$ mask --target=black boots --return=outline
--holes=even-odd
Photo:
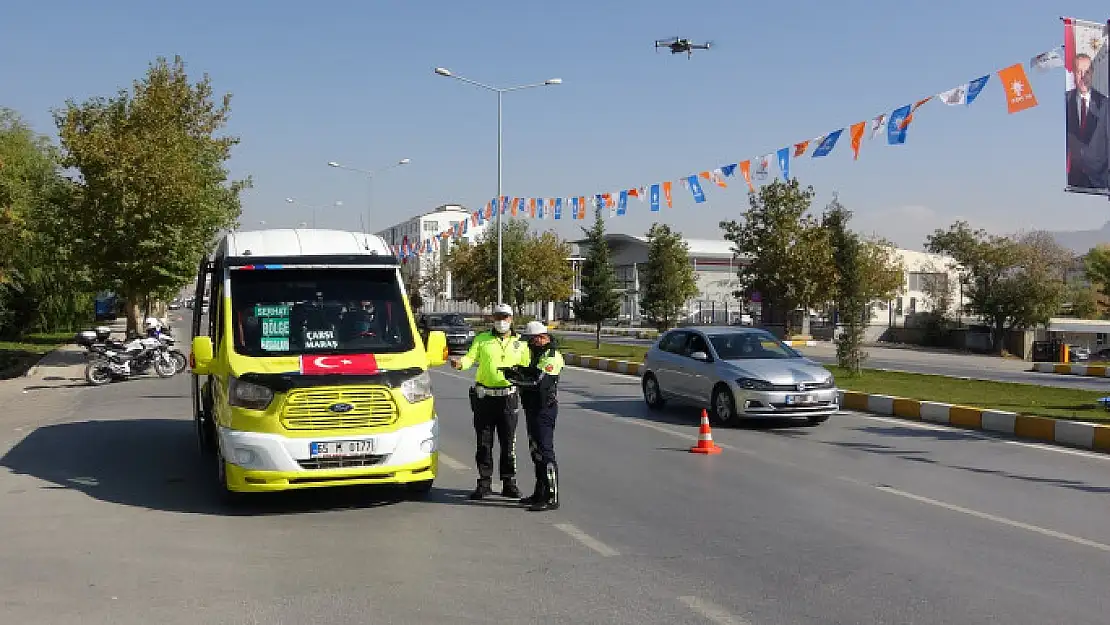
[[[539,492],[537,497],[528,502],[529,505],[528,509],[535,512],[551,510],[556,510],[560,507],[559,499],[558,476],[557,466],[552,463],[547,464],[544,472],[542,481],[537,484]]]
[[[503,479],[502,496],[507,498],[518,499],[522,497],[522,493],[518,487],[514,478]]]
[[[519,499],[522,494],[518,487],[514,478],[508,478],[503,480],[503,486],[501,494],[506,498]],[[469,500],[480,500],[494,494],[489,482],[479,481],[477,487],[469,496]]]

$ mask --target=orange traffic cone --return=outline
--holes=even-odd
[[[690,453],[711,454],[720,454],[723,450],[713,442],[707,411],[703,408],[702,412],[697,445],[690,449]]]

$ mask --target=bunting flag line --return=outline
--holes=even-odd
[[[587,220],[587,209],[613,217],[627,216],[629,209],[629,198],[634,197],[647,204],[650,212],[657,213],[674,207],[673,186],[676,181],[690,193],[695,205],[709,202],[701,180],[712,183],[722,189],[728,187],[727,178],[737,177],[737,169],[750,193],[756,192],[756,181],[763,183],[772,177],[770,170],[772,161],[776,163],[783,180],[790,180],[792,160],[807,156],[814,159],[827,157],[835,150],[843,133],[847,130],[853,160],[858,160],[865,143],[884,140],[888,146],[901,146],[907,142],[909,129],[922,107],[935,99],[949,107],[971,106],[990,85],[992,76],[996,76],[1002,87],[1008,115],[1035,108],[1039,103],[1026,71],[1026,66],[1037,75],[1059,68],[1065,68],[1071,85],[1073,68],[1069,65],[1069,40],[1065,37],[1065,44],[1029,57],[1028,62],[1019,62],[972,79],[931,96],[925,97],[828,132],[816,138],[788,143],[772,152],[684,175],[678,178],[606,192],[553,198],[504,196],[492,199],[482,208],[472,213],[469,218],[435,236],[415,243],[405,240],[391,249],[401,259],[437,251],[451,239],[466,236],[471,228],[486,225],[497,214],[543,220]]]

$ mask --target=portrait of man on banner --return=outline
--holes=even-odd
[[[1066,86],[1067,190],[1073,192],[1103,194],[1110,194],[1110,101],[1106,98],[1110,90],[1110,79],[1106,24],[1067,19],[1065,23],[1065,66],[1067,70]]]

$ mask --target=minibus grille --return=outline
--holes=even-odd
[[[398,409],[387,388],[381,387],[354,387],[339,389],[295,389],[289,392],[284,403],[281,420],[284,427],[290,430],[318,430],[378,427],[392,425],[398,419]],[[344,404],[351,409],[341,412],[334,411],[333,407]]]

